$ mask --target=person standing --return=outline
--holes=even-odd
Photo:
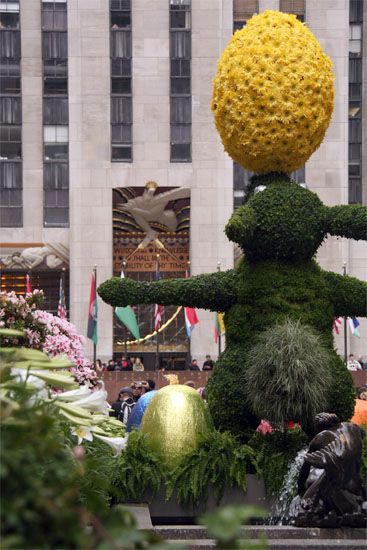
[[[131,363],[128,358],[124,355],[123,355],[121,359],[121,371],[131,371],[132,369],[132,367]]]
[[[133,382],[131,385],[132,395],[133,401],[136,403],[138,401],[142,394],[142,386],[141,382]]]
[[[112,409],[109,413],[110,416],[120,419],[121,410],[125,403],[131,408],[134,402],[132,397],[133,393],[130,387],[124,387],[120,389],[118,397],[116,401],[111,405],[111,409]],[[124,416],[129,416],[130,412],[124,410]]]
[[[120,395],[122,392],[122,397],[120,410],[118,414],[118,419],[126,426],[130,415],[135,405],[132,395],[131,387],[125,387],[120,390]]]
[[[136,357],[133,366],[133,371],[138,372],[145,371],[144,366],[140,358],[141,357]]]
[[[205,371],[213,370],[214,364],[213,360],[212,360],[210,355],[206,355],[206,358],[203,364],[202,370]]]
[[[189,370],[194,371],[200,371],[200,369],[196,359],[193,359],[189,367]]]
[[[353,354],[350,354],[349,357],[347,364],[347,367],[349,371],[356,371],[361,370],[362,367],[361,366],[359,362],[355,359]]]
[[[112,359],[111,358],[108,362],[107,367],[107,371],[114,371],[115,369],[115,361]]]

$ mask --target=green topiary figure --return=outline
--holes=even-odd
[[[334,318],[340,316],[366,316],[367,283],[354,278],[322,270],[312,258],[327,234],[358,239],[366,239],[367,208],[357,205],[326,207],[315,193],[301,187],[284,174],[274,174],[263,192],[251,192],[247,202],[234,213],[225,229],[228,238],[239,244],[246,254],[237,269],[192,277],[188,279],[171,279],[148,283],[115,277],[101,284],[98,291],[103,300],[115,307],[141,303],[145,304],[180,305],[225,312],[224,319],[226,330],[226,350],[219,358],[208,386],[209,403],[215,423],[218,427],[241,433],[258,421],[246,407],[244,366],[247,353],[257,342],[262,331],[289,318],[314,327],[328,351],[333,378],[328,410],[337,414],[343,421],[351,417],[354,405],[354,393],[351,375],[333,348],[332,326]]]
[[[218,131],[229,154],[244,166],[264,175],[253,177],[244,205],[233,214],[225,229],[226,234],[230,240],[240,245],[245,255],[237,269],[184,279],[142,283],[127,279],[113,278],[101,285],[98,290],[103,300],[114,306],[142,303],[146,304],[181,305],[225,312],[226,351],[220,356],[208,385],[208,400],[216,427],[243,434],[258,421],[246,406],[245,365],[249,350],[256,345],[263,331],[288,319],[298,321],[315,329],[328,353],[329,362],[321,367],[331,371],[333,381],[328,398],[328,410],[337,414],[342,421],[351,417],[354,405],[354,390],[351,376],[334,350],[332,332],[334,316],[366,316],[367,284],[354,278],[323,271],[313,258],[327,234],[366,241],[367,209],[359,205],[325,206],[316,194],[292,181],[286,172],[297,169],[321,143],[332,113],[333,93],[331,63],[310,31],[293,16],[276,12],[267,12],[252,18],[241,31],[236,32],[220,60],[214,86],[212,106]],[[301,59],[310,60],[300,65]]]

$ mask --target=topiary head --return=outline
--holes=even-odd
[[[256,188],[250,193],[246,204],[235,211],[225,228],[226,235],[231,240],[239,244],[249,260],[264,259],[299,260],[312,258],[321,244],[327,232],[327,209],[316,194],[300,186],[284,174],[275,176],[269,185]]]
[[[332,114],[334,97],[332,65],[330,58],[325,54],[312,32],[293,15],[274,11],[267,11],[251,18],[243,28],[232,36],[219,61],[213,88],[212,105],[216,126],[226,152],[240,165],[256,173],[264,174],[277,169],[290,173],[302,166],[322,142]]]

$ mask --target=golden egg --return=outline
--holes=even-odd
[[[170,385],[160,389],[151,401],[144,414],[140,430],[149,436],[147,442],[150,448],[163,456],[168,468],[173,468],[188,454],[197,448],[202,437],[208,434],[214,427],[207,407],[202,399],[194,389],[184,385]]]

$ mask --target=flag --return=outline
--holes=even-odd
[[[154,315],[155,319],[155,331],[158,331],[160,327],[162,319],[163,307],[162,305],[156,304],[155,307]],[[159,260],[157,260],[156,267],[156,281],[160,280],[160,273]]]
[[[96,346],[98,341],[97,332],[97,326],[98,308],[96,290],[96,285],[95,276],[93,272],[92,276],[90,293],[90,297],[88,315],[88,320],[87,337],[93,341]]]
[[[195,325],[199,322],[195,309],[196,308],[184,307],[184,311],[186,330],[188,338],[190,338],[192,333],[192,331],[195,327]],[[189,277],[187,269],[186,272],[185,277],[187,278]]]
[[[187,335],[189,339],[190,338],[192,333],[193,328],[195,328],[195,326],[199,321],[196,313],[195,308],[184,307],[184,311],[186,328]]]
[[[221,335],[225,332],[224,322],[223,317],[223,313],[218,312],[215,317],[215,321],[214,338],[215,343],[218,343],[219,337]]]
[[[65,294],[63,286],[63,279],[61,276],[60,281],[59,294],[58,313],[58,317],[62,319],[66,319],[67,315],[66,314],[66,309]]]
[[[138,325],[136,317],[134,312],[131,306],[124,307],[115,307],[115,314],[119,319],[127,328],[133,335],[136,339],[140,339],[140,334]],[[124,279],[124,273],[122,269],[121,274],[121,278]]]
[[[28,273],[26,276],[26,294],[32,294],[32,290],[30,282],[30,277]]]
[[[337,317],[339,318],[334,318],[333,325],[333,329],[338,336],[339,334],[339,330],[340,326],[342,323],[342,317]]]
[[[348,321],[352,336],[360,337],[359,330],[358,328],[360,324],[357,318],[355,317],[350,317],[352,318],[348,318]]]
[[[155,305],[155,310],[154,314],[155,318],[155,331],[158,331],[160,327],[162,318],[163,306],[158,304]]]

